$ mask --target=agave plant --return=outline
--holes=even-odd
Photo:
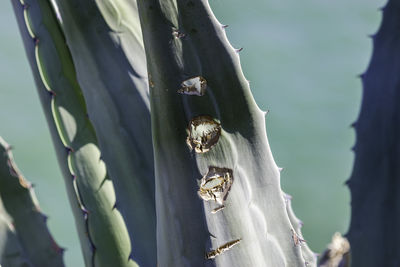
[[[97,0],[93,1],[71,0],[11,0],[17,19],[40,99],[46,116],[73,212],[86,266],[260,266],[317,266],[317,256],[310,250],[301,233],[301,223],[292,210],[290,197],[280,188],[280,170],[272,156],[265,129],[265,113],[257,106],[241,69],[238,51],[230,45],[225,32],[226,27],[217,20],[206,0]],[[9,145],[0,139],[2,156],[0,169],[1,223],[0,263],[5,266],[63,266],[62,251],[50,235],[32,189],[14,163]],[[350,263],[348,241],[336,237],[321,261],[321,266],[343,266]],[[359,232],[365,226],[357,220],[367,217],[361,208],[354,211],[349,236],[356,243],[352,246],[354,266],[375,266],[359,259],[364,257]],[[350,183],[353,197],[366,191],[357,181],[362,166],[372,166],[370,159],[358,160]],[[387,29],[383,26],[376,45],[377,51],[397,25],[389,25],[398,9],[394,0],[389,7]],[[357,129],[359,140],[356,147],[357,159],[364,157],[364,152],[359,155],[357,149],[365,145],[374,131],[363,128],[368,137],[365,142],[358,130],[364,120],[361,115]],[[386,257],[388,264],[395,264],[398,257],[394,250]],[[364,103],[360,114],[369,113],[370,105]],[[374,58],[366,75],[374,75]],[[395,177],[393,172],[388,171],[389,182]],[[377,195],[386,193],[377,187]],[[370,83],[366,82],[365,91],[369,90]],[[396,156],[382,150],[383,155]],[[396,134],[395,129],[389,129],[390,134]],[[378,257],[374,264],[385,259]]]

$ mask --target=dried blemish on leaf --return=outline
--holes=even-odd
[[[185,37],[187,35],[181,31],[177,29],[173,29],[172,35],[173,35],[175,39],[180,39]]]
[[[225,207],[225,205],[222,205],[212,210],[211,213],[214,214],[224,209]]]
[[[206,253],[206,259],[212,259],[219,255],[228,250],[234,246],[240,243],[241,241],[241,239],[238,239],[228,242],[221,246],[216,249]]]
[[[306,241],[299,236],[292,228],[291,230],[292,234],[292,238],[295,246],[301,245],[301,243],[306,242]]]
[[[328,248],[323,254],[318,265],[322,267],[326,267],[341,266],[346,267],[350,266],[350,244],[348,240],[339,233],[338,232],[333,235],[331,243],[328,246]]]
[[[154,82],[153,81],[152,76],[149,72],[148,77],[148,83],[150,88],[154,88],[155,86]]]
[[[201,198],[206,201],[213,200],[222,205],[228,194],[233,182],[232,169],[213,167],[209,167],[208,173],[203,177],[200,182],[200,187],[198,193]]]
[[[196,76],[198,77],[193,77],[186,80],[181,83],[181,87],[177,92],[182,94],[193,95],[202,96],[206,93],[207,83],[206,79],[201,76]]]
[[[189,124],[188,129],[188,136],[186,141],[191,150],[194,149],[196,153],[204,153],[210,150],[212,146],[214,146],[218,141],[221,134],[221,127],[219,123],[210,116],[204,115],[206,116],[199,116],[192,119]]]

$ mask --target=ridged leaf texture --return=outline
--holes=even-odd
[[[77,82],[75,70],[72,59],[56,17],[50,4],[47,0],[26,0],[21,2],[14,0],[12,1],[19,24],[28,58],[31,64],[39,95],[49,124],[59,160],[64,176],[67,190],[73,210],[80,239],[86,266],[138,266],[131,258],[131,247],[127,228],[119,211],[115,206],[116,198],[112,182],[109,178],[97,144],[95,132],[87,116],[85,104],[80,87]]]
[[[136,2],[129,0],[102,0],[92,1],[70,0],[56,1],[61,16],[63,28],[73,59],[77,72],[77,77],[87,104],[89,118],[93,123],[97,135],[104,160],[114,184],[117,196],[116,203],[116,208],[120,210],[126,222],[132,243],[132,256],[141,266],[156,266],[156,237],[155,233],[156,225],[154,193],[154,169],[151,133],[149,94],[145,56],[137,11]]]

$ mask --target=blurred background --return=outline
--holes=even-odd
[[[303,234],[309,246],[316,252],[322,252],[334,232],[346,233],[350,216],[350,198],[348,188],[343,184],[350,176],[353,160],[353,154],[350,149],[354,145],[355,137],[350,125],[357,118],[361,97],[361,82],[357,76],[366,70],[371,53],[372,43],[368,36],[376,32],[382,16],[378,9],[384,5],[385,0],[254,0],[250,1],[236,0],[209,0],[220,22],[229,25],[227,32],[232,45],[237,48],[243,47],[241,58],[243,70],[250,83],[256,101],[262,109],[270,111],[267,117],[267,130],[270,144],[277,164],[284,169],[280,178],[284,191],[292,195],[294,209],[297,215],[304,223]],[[67,249],[65,256],[67,266],[83,266],[79,244],[72,215],[49,134],[14,16],[10,1],[0,1],[0,133],[14,148],[14,155],[20,168],[28,179],[36,185],[35,190],[43,210],[49,217],[48,224],[58,243]]]

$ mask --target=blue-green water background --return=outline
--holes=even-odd
[[[342,184],[350,176],[353,157],[350,147],[354,144],[354,131],[348,126],[357,118],[361,97],[361,83],[357,76],[367,68],[373,44],[367,35],[375,33],[382,18],[378,8],[383,6],[385,0],[252,0],[209,0],[220,22],[229,25],[227,32],[233,46],[245,48],[241,53],[241,63],[246,76],[250,81],[254,96],[261,109],[270,111],[267,117],[267,131],[273,154],[278,165],[285,168],[281,177],[282,189],[293,196],[294,210],[304,223],[303,234],[309,245],[315,252],[321,252],[335,231],[346,232],[349,223],[350,205],[349,190]],[[15,147],[14,154],[20,168],[36,186],[36,192],[44,212],[49,215],[48,224],[58,243],[67,248],[65,259],[69,267],[83,266],[77,237],[61,174],[58,167],[45,120],[38,99],[10,2],[0,1],[0,134]]]

